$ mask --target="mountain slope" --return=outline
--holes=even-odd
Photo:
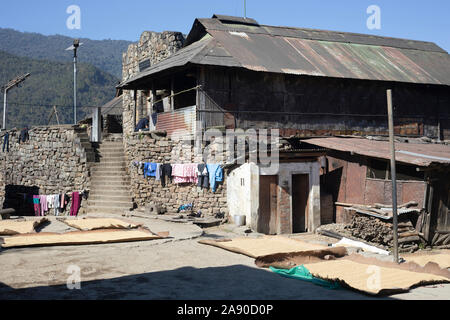
[[[63,62],[69,62],[73,60],[73,51],[66,51],[65,49],[71,46],[73,42],[72,38],[60,35],[48,36],[36,33],[21,32],[11,29],[0,28],[0,50],[17,56],[43,60],[49,60]],[[83,45],[79,50],[79,61],[90,64],[121,79],[122,75],[122,53],[128,50],[128,45],[133,42],[120,40],[100,40],[80,39]]]
[[[53,105],[60,105],[66,107],[58,107],[59,118],[61,123],[73,123],[73,64],[32,59],[23,57],[18,57],[8,53],[0,51],[0,85],[6,84],[9,80],[26,73],[31,73],[31,76],[22,83],[21,87],[12,89],[8,94],[8,114],[7,128],[48,124],[48,120]],[[119,79],[93,66],[83,63],[78,64],[78,106],[100,106],[112,99],[115,93],[115,87],[118,83]],[[81,120],[89,109],[79,107],[77,114],[77,120]],[[1,117],[3,114],[3,93],[1,99]]]

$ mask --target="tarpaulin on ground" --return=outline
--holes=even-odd
[[[301,265],[290,269],[279,269],[271,267],[270,266],[270,270],[282,276],[302,280],[307,281],[327,288],[332,289],[337,289],[341,286],[337,283],[328,281],[313,277],[309,271],[305,266]]]
[[[418,268],[417,270],[422,270],[423,272],[405,270],[408,266],[403,268],[397,267],[391,262],[391,267],[362,263],[350,260],[346,257],[338,260],[322,262],[304,265],[310,272],[312,276],[318,278],[329,281],[334,281],[344,283],[350,287],[363,292],[374,295],[408,291],[410,288],[421,285],[440,283],[450,283],[450,278],[443,276],[424,272],[427,270]]]
[[[105,230],[83,231],[77,231],[60,234],[58,233],[39,233],[24,235],[18,235],[9,237],[1,238],[0,239],[3,248],[17,247],[40,246],[65,245],[73,245],[94,244],[109,243],[152,240],[159,239],[167,237],[167,233],[163,233],[155,235],[148,230],[140,228],[141,229],[127,230]]]
[[[60,219],[58,220],[76,229],[86,231],[90,230],[107,229],[132,229],[137,228],[143,224],[134,223],[134,222],[122,219],[110,218],[87,218],[83,219]]]
[[[45,218],[30,220],[0,220],[0,235],[10,235],[23,234],[34,233],[36,228],[40,225],[48,221],[49,220]]]
[[[201,240],[199,243],[218,247],[230,251],[246,255],[253,258],[256,258],[273,254],[306,251],[320,250],[328,248],[327,246],[319,245],[306,242],[281,236],[266,236],[259,238],[240,238],[220,240]]]

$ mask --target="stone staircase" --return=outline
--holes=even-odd
[[[91,185],[87,208],[87,214],[91,215],[100,214],[121,214],[133,208],[133,203],[132,198],[129,192],[130,188],[130,179],[126,171],[126,166],[122,138],[122,134],[112,134],[99,143],[98,156],[100,161],[91,166]]]
[[[88,164],[94,163],[96,160],[96,155],[88,134],[86,130],[86,129],[78,127],[74,129],[76,137],[79,141],[80,142],[79,146],[85,151],[86,157]]]

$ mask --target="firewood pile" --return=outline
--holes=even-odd
[[[363,205],[348,205],[348,209],[354,212],[351,222],[345,228],[355,237],[370,242],[389,247],[393,247],[393,220],[392,207],[380,204],[375,204],[371,206]],[[416,230],[414,223],[420,213],[420,209],[411,208],[418,203],[411,202],[398,207],[398,239],[399,247],[405,249],[417,249],[420,243],[424,242],[422,234]]]

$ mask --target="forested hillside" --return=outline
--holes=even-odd
[[[48,120],[53,106],[57,104],[60,121],[64,123],[73,123],[73,64],[33,59],[15,56],[5,52],[0,51],[0,86],[17,76],[27,73],[31,73],[30,77],[18,87],[11,90],[8,94],[8,115],[7,128],[48,124]],[[89,64],[79,63],[78,68],[78,106],[101,106],[115,96],[115,87],[118,83],[119,79]],[[88,108],[78,108],[77,119],[82,119],[89,110]],[[3,114],[3,93],[1,99],[1,117]],[[54,116],[52,123],[56,123]]]
[[[73,60],[73,51],[66,51],[65,49],[71,46],[73,42],[72,38],[60,35],[48,36],[36,33],[21,32],[11,29],[0,28],[0,50],[18,56],[41,60],[46,60],[64,62],[69,62]],[[79,50],[79,61],[93,65],[99,69],[109,73],[120,79],[122,75],[122,53],[126,51],[131,42],[120,40],[100,40],[80,39],[83,45]]]

